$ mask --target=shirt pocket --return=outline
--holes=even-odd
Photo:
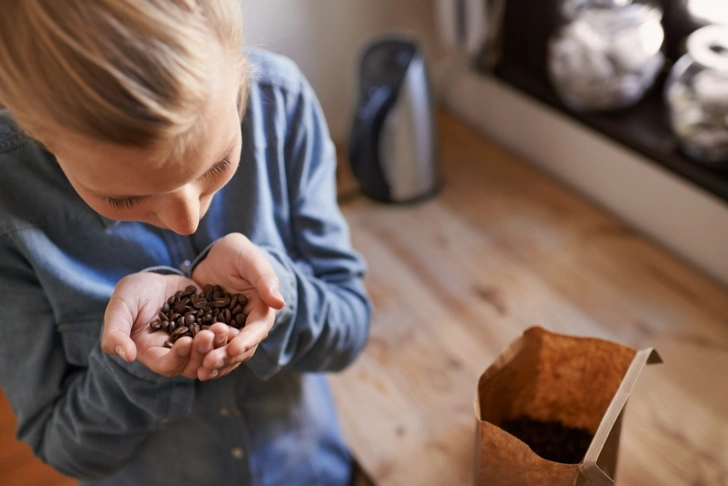
[[[58,329],[62,340],[64,352],[68,363],[74,366],[87,367],[90,353],[100,337],[103,324],[103,317],[90,318],[71,321],[65,321],[58,324]]]

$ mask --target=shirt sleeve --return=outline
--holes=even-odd
[[[301,74],[300,89],[289,103],[285,125],[285,160],[291,206],[291,219],[294,237],[294,250],[288,253],[276,248],[262,247],[278,276],[286,305],[277,315],[274,327],[247,364],[258,377],[267,378],[284,367],[300,371],[337,371],[343,369],[357,357],[367,342],[372,308],[362,279],[365,272],[365,262],[352,248],[347,224],[339,209],[336,197],[336,155],[321,108],[310,86]]]
[[[100,323],[89,322],[87,327],[93,335],[84,337],[81,333],[63,336],[54,319],[51,307],[32,267],[12,242],[12,235],[0,236],[0,295],[4,304],[0,319],[0,384],[18,420],[17,437],[29,445],[39,458],[62,473],[81,479],[97,479],[112,474],[126,463],[143,440],[166,423],[190,414],[194,394],[194,381],[182,378],[166,378],[151,371],[138,362],[127,363],[117,357],[106,354],[100,346]],[[92,339],[94,343],[86,365],[68,362],[64,339]]]

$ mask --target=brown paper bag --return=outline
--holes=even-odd
[[[608,341],[555,334],[534,326],[506,348],[480,378],[475,405],[477,418],[475,474],[475,484],[493,486],[604,486],[614,484],[623,409],[644,366],[662,361],[653,348],[639,351]],[[587,450],[580,462],[571,465],[541,458],[528,445],[501,428],[517,419],[551,423],[559,422],[566,427],[585,430]]]

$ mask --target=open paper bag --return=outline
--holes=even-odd
[[[623,409],[644,366],[662,361],[654,349],[635,350],[609,341],[556,334],[534,326],[504,350],[480,378],[475,405],[477,418],[475,484],[493,486],[605,486],[614,484]],[[585,454],[573,463],[563,463],[545,459],[534,452],[530,447],[502,428],[519,421],[531,423],[555,424],[586,435]]]

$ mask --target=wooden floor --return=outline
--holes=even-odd
[[[440,196],[426,204],[397,208],[372,203],[360,198],[344,205],[355,246],[366,257],[371,268],[366,281],[376,305],[371,340],[361,358],[345,372],[331,377],[346,435],[359,461],[380,486],[471,485],[475,421],[473,402],[477,378],[504,346],[530,326],[540,325],[557,332],[608,338],[637,348],[655,346],[666,362],[645,371],[628,406],[624,425],[617,484],[629,486],[728,486],[728,291],[604,213],[494,145],[448,115],[440,118],[446,187]],[[0,399],[0,486],[73,485],[40,464],[13,437],[14,422],[4,400]]]
[[[429,203],[407,207],[389,207],[359,199],[344,206],[356,248],[367,258],[370,268],[367,283],[377,308],[370,342],[362,357],[345,372],[331,379],[348,439],[361,463],[381,486],[472,485],[475,419],[473,404],[477,379],[501,350],[527,328],[537,324],[556,332],[605,338],[637,348],[656,347],[666,363],[646,369],[629,401],[623,428],[617,482],[619,486],[728,485],[728,291],[602,211],[493,144],[450,116],[440,118],[446,189]]]
[[[0,485],[5,486],[73,486],[78,485],[76,481],[59,474],[34,457],[30,449],[25,445],[18,442],[14,437],[14,432],[16,421],[3,394],[0,391]]]

